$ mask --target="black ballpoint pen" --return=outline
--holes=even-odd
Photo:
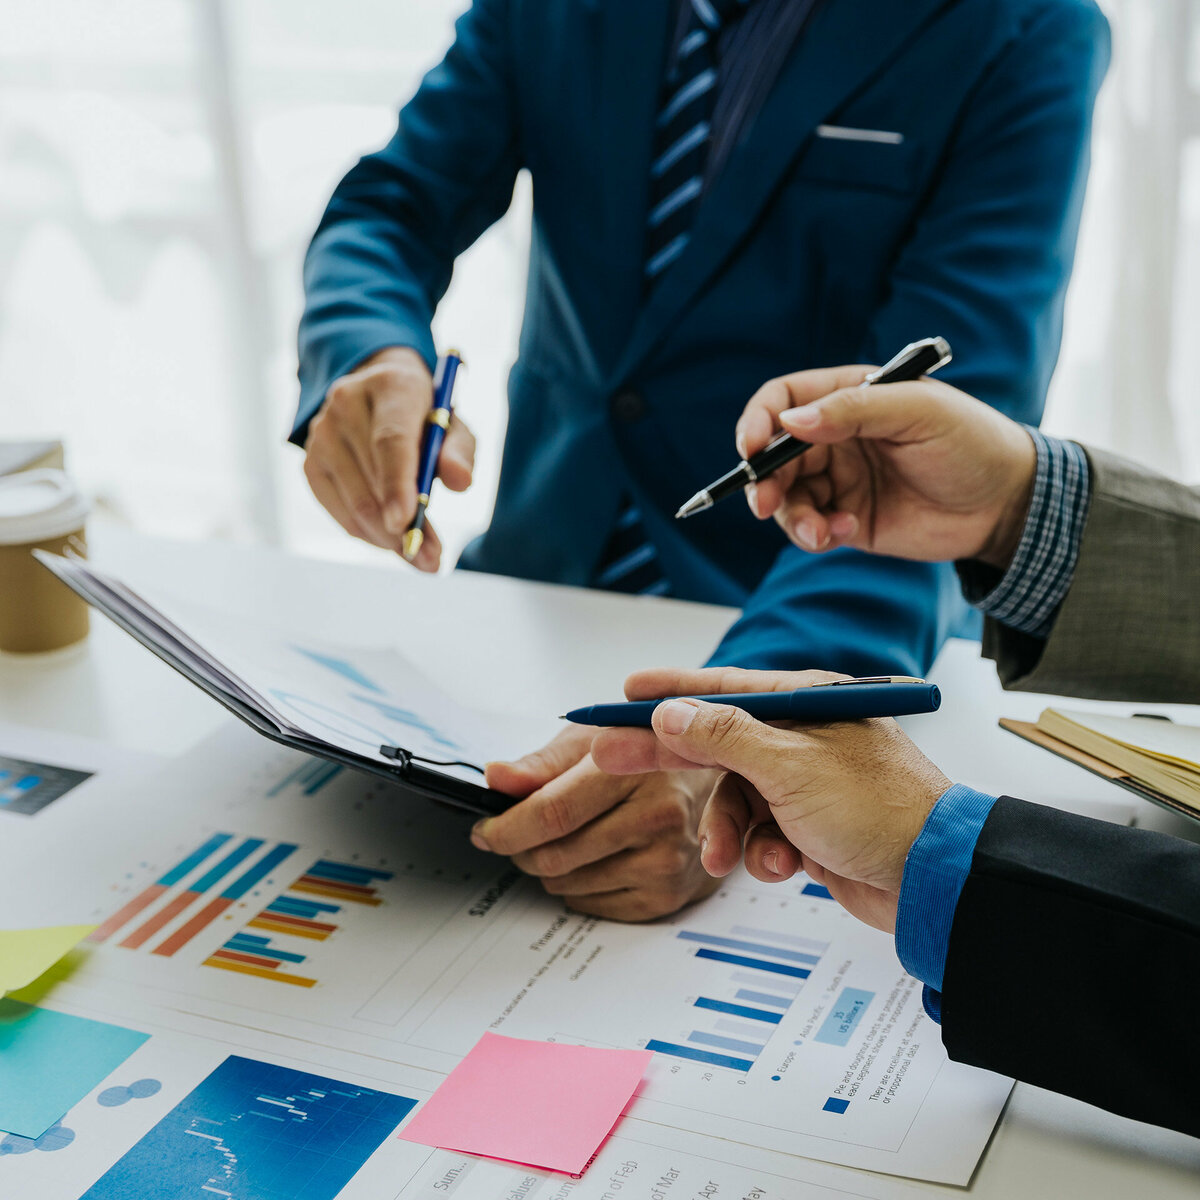
[[[691,497],[676,513],[676,519],[687,518],[707,509],[725,498],[766,477],[810,448],[811,443],[805,442],[788,433],[778,435],[761,450]],[[907,382],[935,372],[952,359],[951,349],[946,339],[935,337],[910,344],[886,364],[866,377],[861,386]]]

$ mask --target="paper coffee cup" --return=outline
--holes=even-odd
[[[58,469],[35,469],[0,478],[0,650],[18,653],[37,653],[61,648],[82,640],[88,633],[88,605],[31,556],[35,548],[58,554],[69,552],[86,555],[84,529],[89,507],[68,476]]]

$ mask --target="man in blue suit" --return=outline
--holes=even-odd
[[[306,473],[319,499],[351,533],[396,550],[414,507],[417,448],[430,399],[431,319],[458,255],[507,209],[518,170],[531,171],[535,197],[528,291],[497,502],[490,528],[464,552],[461,566],[528,578],[654,592],[744,609],[709,661],[761,668],[821,667],[853,673],[922,673],[965,612],[951,566],[870,558],[850,549],[812,556],[735,504],[682,524],[671,517],[681,500],[731,465],[731,431],[745,401],[763,380],[799,368],[840,361],[881,362],[918,337],[944,335],[957,355],[944,377],[1022,421],[1037,422],[1060,340],[1062,307],[1082,202],[1092,106],[1108,60],[1108,26],[1091,0],[474,0],[444,61],[426,77],[387,148],[358,162],[337,188],[309,251],[300,341],[302,398],[293,439],[307,448]],[[678,907],[707,886],[693,849],[704,782],[661,774],[623,782],[597,773],[578,730],[517,764],[493,764],[489,782],[526,800],[475,831],[476,844],[506,854],[580,909],[623,918],[649,917]],[[474,440],[456,421],[440,458],[440,478],[453,489],[469,485]],[[416,565],[436,570],[440,551],[432,534]]]

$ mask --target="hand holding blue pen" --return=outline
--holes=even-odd
[[[733,706],[762,721],[789,721],[826,723],[934,712],[940,707],[941,695],[937,686],[912,677],[874,677],[862,679],[845,679],[814,684],[789,691],[749,693],[727,693],[691,697],[706,702]],[[604,727],[650,728],[654,710],[669,696],[656,699],[588,706],[568,712],[563,718],[577,724]]]
[[[458,350],[451,350],[439,359],[434,379],[433,404],[428,416],[421,451],[417,484],[418,494],[417,508],[412,522],[403,539],[402,552],[405,559],[411,563],[420,550],[425,536],[425,520],[440,453],[453,413],[453,389],[462,358]]]

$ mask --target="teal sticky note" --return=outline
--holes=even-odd
[[[30,1138],[40,1137],[147,1040],[149,1035],[102,1022],[71,1016],[7,999],[0,999],[0,1130]]]

